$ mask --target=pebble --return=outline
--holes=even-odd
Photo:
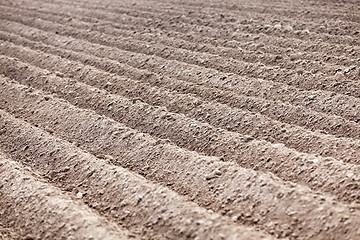
[[[217,177],[216,176],[215,174],[209,174],[205,176],[205,179],[209,181],[210,180]]]
[[[294,211],[290,212],[289,211],[288,215],[291,216],[297,213]]]
[[[302,69],[298,69],[297,72],[297,74],[302,75],[304,72],[304,70]]]
[[[80,192],[79,191],[76,195],[77,198],[81,199],[83,196],[84,195]]]
[[[287,25],[283,28],[288,31],[293,31],[293,28],[289,25]]]
[[[56,72],[56,76],[60,77],[64,77],[64,74],[60,72]]]
[[[250,136],[246,135],[243,137],[243,138],[245,142],[249,142],[253,140],[254,138]]]
[[[291,54],[290,56],[290,60],[293,61],[297,59],[299,57],[295,54]]]
[[[308,98],[310,100],[314,100],[316,97],[316,95],[309,95]]]
[[[337,72],[335,75],[335,79],[337,80],[341,80],[344,79],[344,74],[340,72]]]
[[[218,176],[222,174],[222,172],[218,169],[217,168],[214,172],[214,174]]]
[[[317,158],[315,158],[308,161],[315,163],[318,163],[319,159]]]

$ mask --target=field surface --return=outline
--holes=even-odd
[[[105,0],[0,0],[0,239],[195,239],[199,240],[242,239],[299,239],[360,240],[360,1],[310,0],[247,1],[243,0],[127,0],[123,1]]]

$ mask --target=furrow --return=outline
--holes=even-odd
[[[293,11],[288,9],[286,10],[278,10],[272,6],[269,13],[269,9],[262,9],[261,12],[257,11],[255,7],[245,7],[238,5],[232,5],[228,2],[219,4],[219,3],[203,5],[203,3],[198,4],[188,3],[183,4],[179,7],[174,7],[175,4],[167,2],[166,3],[157,1],[155,2],[144,1],[137,5],[137,9],[140,7],[145,10],[150,9],[153,11],[158,11],[161,9],[167,9],[171,8],[176,9],[176,12],[180,14],[187,14],[191,11],[195,12],[203,18],[213,18],[217,17],[218,20],[222,22],[237,22],[246,16],[248,20],[251,16],[254,23],[259,24],[286,23],[290,24],[297,29],[306,27],[311,31],[316,33],[319,37],[344,39],[349,40],[358,34],[358,27],[360,26],[358,23],[339,21],[340,20],[327,19],[328,22],[320,21],[316,18],[309,21],[303,18],[299,15],[295,16]],[[227,12],[218,17],[219,11],[223,11],[225,6]],[[287,13],[291,11],[290,18],[283,15]],[[336,28],[329,28],[329,26],[336,26]],[[346,14],[350,14],[349,10]],[[112,5],[115,7],[118,5]]]
[[[318,40],[313,45],[298,39],[289,39],[288,37],[274,36],[269,36],[263,33],[263,31],[254,32],[250,32],[246,29],[235,31],[225,30],[223,28],[214,29],[213,27],[198,23],[197,21],[183,21],[182,16],[174,17],[165,16],[161,17],[156,14],[156,13],[136,11],[127,8],[123,9],[117,8],[115,11],[112,7],[110,10],[101,5],[96,5],[96,8],[91,8],[87,5],[80,5],[81,9],[82,8],[86,8],[90,11],[98,10],[101,9],[109,14],[116,13],[114,14],[126,15],[137,18],[140,17],[147,20],[147,22],[155,21],[158,27],[163,27],[163,25],[169,22],[171,30],[177,30],[185,24],[187,30],[182,30],[186,33],[189,28],[194,30],[198,34],[205,34],[212,37],[215,37],[219,40],[227,41],[232,40],[244,41],[244,37],[251,41],[259,41],[260,37],[264,43],[283,47],[285,49],[294,48],[299,50],[308,52],[325,51],[334,55],[343,55],[355,57],[360,57],[360,56],[353,46],[343,47],[345,46],[329,46],[328,44]],[[307,36],[310,34],[301,30],[298,34]],[[79,5],[74,5],[77,9]]]
[[[272,26],[267,26],[269,25],[255,27],[250,25],[251,21],[243,20],[244,23],[249,23],[248,27],[240,24],[218,23],[216,21],[212,20],[205,21],[199,18],[194,20],[195,17],[187,17],[183,15],[174,16],[166,10],[161,15],[151,12],[137,11],[135,14],[133,9],[119,9],[113,10],[113,8],[107,10],[114,13],[127,14],[131,16],[141,16],[148,19],[154,17],[162,22],[169,21],[174,28],[177,28],[177,25],[181,23],[185,23],[198,28],[210,35],[215,36],[219,34],[221,39],[240,39],[244,35],[258,35],[263,38],[271,40],[271,43],[277,46],[282,46],[288,48],[297,48],[306,51],[329,51],[333,48],[334,54],[343,55],[347,53],[354,57],[359,57],[359,54],[353,48],[358,48],[358,46],[351,46],[351,44],[346,44],[323,42],[322,39],[310,38],[315,33],[308,32],[307,29],[295,31],[297,37],[291,37],[287,36],[288,30],[284,29],[280,30]],[[308,38],[313,39],[309,41],[305,40]],[[95,8],[101,8],[99,5]],[[254,37],[256,41],[258,37]],[[283,42],[286,45],[282,45]]]
[[[229,31],[242,31],[250,34],[261,33],[269,37],[279,39],[288,39],[293,41],[297,41],[301,43],[308,42],[316,42],[320,39],[326,44],[336,47],[351,47],[355,46],[359,47],[359,41],[353,37],[359,34],[354,28],[353,36],[348,35],[344,36],[316,32],[312,27],[310,32],[308,24],[303,23],[299,26],[294,26],[295,29],[288,30],[283,26],[280,28],[273,27],[279,23],[290,24],[293,22],[283,21],[277,16],[272,22],[261,17],[258,21],[256,14],[234,14],[230,17],[230,12],[226,13],[223,18],[219,16],[219,12],[215,11],[205,11],[206,7],[196,11],[196,8],[183,9],[172,6],[167,7],[162,4],[153,4],[149,5],[149,3],[123,6],[115,5],[111,2],[108,2],[102,5],[93,3],[89,4],[83,3],[77,4],[76,7],[85,7],[91,9],[102,9],[110,12],[119,13],[124,13],[136,16],[140,15],[147,18],[156,17],[162,21],[173,21],[182,22],[199,26],[204,26],[209,27],[214,30],[219,30],[226,29]],[[324,30],[324,26],[317,23],[316,27]],[[342,24],[338,22],[337,25]],[[68,1],[66,4],[70,4]]]
[[[134,235],[125,230],[121,229],[98,215],[87,206],[72,198],[58,189],[47,183],[41,177],[12,160],[10,160],[2,153],[0,153],[0,204],[1,222],[7,228],[11,229],[22,239],[107,239],[111,240],[120,239],[135,239],[139,239]],[[1,113],[0,122],[4,121],[4,115]],[[15,161],[24,162],[23,157]]]
[[[285,3],[286,4],[281,6],[282,2],[275,2],[263,4],[265,3],[261,1],[241,2],[241,5],[237,2],[225,1],[218,2],[214,1],[205,5],[202,1],[192,1],[191,3],[182,1],[137,1],[135,5],[131,5],[133,7],[137,5],[146,3],[147,4],[150,2],[156,4],[163,3],[163,5],[168,5],[168,3],[173,4],[169,7],[180,9],[175,6],[181,6],[185,5],[189,6],[193,5],[196,7],[201,5],[205,8],[213,8],[217,5],[222,4],[227,10],[240,11],[245,13],[248,11],[260,14],[265,13],[263,14],[268,15],[274,9],[275,11],[280,10],[287,10],[286,12],[282,12],[282,14],[287,14],[287,16],[294,17],[294,14],[299,14],[300,17],[317,13],[320,8],[324,7],[324,1],[320,5],[315,2],[311,3],[312,7],[300,5],[296,5],[296,3],[291,3],[291,9],[289,9],[289,4]],[[357,19],[356,10],[360,10],[358,6],[355,9],[356,4],[350,7],[348,5],[345,10],[341,7],[345,6],[341,4],[336,4],[336,7],[332,6],[327,6],[326,10],[325,10],[327,14],[331,14],[335,8],[335,12],[336,16],[333,16],[338,18],[340,13],[347,14],[347,16],[341,16],[344,17],[352,17]],[[308,8],[301,12],[294,11],[294,7],[295,8],[300,6]],[[129,1],[131,2],[124,2],[129,6],[135,2]],[[67,1],[50,1],[55,2],[68,3]],[[350,23],[358,24],[358,22],[349,20]],[[317,22],[318,18],[314,17],[313,21]],[[346,4],[350,4],[348,0]],[[87,2],[91,4],[88,0]],[[94,2],[91,3],[94,4]],[[271,9],[268,8],[271,7]]]
[[[8,31],[15,30],[15,25],[18,33],[22,36],[56,46],[72,50],[79,52],[83,52],[100,57],[107,58],[123,62],[139,68],[144,68],[145,64],[147,69],[151,69],[159,73],[165,73],[170,76],[182,77],[184,79],[188,80],[192,78],[194,82],[205,83],[209,81],[228,83],[227,76],[212,78],[212,73],[205,72],[201,69],[189,72],[188,65],[180,66],[179,68],[180,63],[153,57],[146,57],[147,55],[138,54],[91,43],[85,41],[53,34],[49,32],[45,32],[28,26],[24,29],[21,24],[9,23]],[[226,97],[227,103],[235,107],[246,109],[255,112],[259,112],[271,118],[281,121],[306,127],[311,130],[315,130],[319,129],[338,136],[343,136],[355,138],[359,138],[360,134],[359,124],[351,122],[339,117],[323,114],[306,109],[300,106],[294,106],[279,102],[270,101],[252,97],[248,97],[228,92],[232,98],[229,103],[229,97]],[[171,85],[174,85],[175,78]],[[53,38],[48,38],[52,35]]]
[[[132,3],[135,3],[131,1],[129,2],[116,2],[117,6],[121,6],[136,7],[136,5],[142,6],[141,4],[149,5],[149,3],[155,5],[160,3],[164,6],[168,6],[170,8],[182,9],[182,6],[193,6],[197,8],[201,7],[206,8],[217,9],[221,9],[220,6],[224,7],[227,10],[233,11],[237,13],[242,12],[240,13],[245,14],[249,12],[257,14],[271,15],[271,10],[275,10],[278,16],[278,10],[287,10],[287,12],[282,12],[282,14],[287,14],[286,17],[290,17],[292,20],[297,15],[300,17],[309,16],[307,15],[315,14],[323,5],[310,8],[307,5],[307,9],[301,12],[298,12],[293,9],[301,5],[292,4],[290,10],[288,3],[285,8],[281,7],[279,2],[267,4],[264,5],[264,2],[259,1],[257,2],[243,2],[240,4],[237,2],[230,5],[231,1],[219,2],[214,1],[204,6],[204,3],[201,1],[196,2],[196,1],[190,2],[192,3],[181,1],[183,2],[175,1],[137,1],[135,5]],[[349,15],[344,17],[352,17],[356,19],[356,8],[348,7],[342,10],[339,3],[336,7],[336,17],[338,17],[340,13],[345,13]],[[55,2],[64,4],[65,3],[70,3],[67,1],[47,1],[53,3]],[[328,7],[326,10],[327,15],[331,13],[333,9]],[[315,17],[312,23],[317,23],[319,19]],[[355,24],[359,24],[358,22],[349,20],[349,23]],[[90,4],[94,4],[95,2],[86,1]],[[334,21],[334,20],[331,16],[329,20]],[[310,10],[311,8],[312,12],[307,10]],[[323,24],[323,21],[319,22]],[[267,8],[271,7],[271,9]]]
[[[172,6],[167,7],[162,4],[148,4],[142,4],[124,8],[138,11],[144,14],[158,14],[168,19],[174,16],[188,23],[195,22],[200,25],[208,26],[217,29],[228,29],[240,31],[245,31],[251,33],[257,33],[262,32],[270,37],[285,38],[297,40],[304,42],[310,41],[315,42],[321,39],[322,41],[331,45],[340,46],[359,46],[359,41],[353,37],[359,34],[357,26],[351,26],[348,31],[343,28],[341,22],[337,22],[337,28],[330,28],[332,32],[324,33],[324,30],[328,29],[320,23],[317,24],[311,23],[301,20],[301,24],[287,19],[282,19],[280,15],[271,15],[267,17],[261,16],[255,13],[247,13],[241,14],[228,12],[220,17],[218,11],[211,8],[203,7],[199,8],[193,7],[182,6],[182,8],[175,8]],[[121,8],[111,3],[105,7],[117,10]],[[279,28],[274,26],[278,24],[282,26]],[[308,34],[302,34],[305,30]],[[287,28],[291,26],[291,30]],[[344,34],[345,30],[348,34]]]
[[[357,19],[360,19],[357,15],[357,11],[360,11],[360,8],[354,4],[352,7],[348,0],[347,2],[348,6],[344,9],[345,5],[339,4],[328,6],[325,9],[321,8],[325,6],[323,1],[320,5],[315,2],[311,3],[311,7],[294,2],[290,5],[287,3],[283,4],[282,2],[268,2],[264,3],[263,1],[242,2],[236,1],[212,1],[211,3],[205,4],[201,1],[195,1],[189,2],[181,1],[136,1],[140,4],[161,4],[164,6],[172,7],[178,9],[182,9],[183,7],[206,8],[214,9],[233,12],[238,14],[240,13],[245,14],[248,12],[262,16],[280,15],[279,17],[283,17],[290,20],[303,20],[310,17],[313,21],[310,23],[324,23],[323,19],[330,20],[328,21],[335,24],[337,19],[340,24],[347,23],[357,25],[360,23]],[[319,12],[320,8],[323,10]],[[346,14],[348,16],[341,16]],[[66,2],[65,0],[60,2]],[[301,10],[299,11],[299,6]]]
[[[72,8],[68,6],[63,6],[61,10],[58,6],[51,5],[45,10],[42,4],[41,13],[38,9],[35,13],[33,8],[24,8],[24,6],[13,8],[2,7],[12,12],[17,15],[23,15],[40,18],[83,29],[90,29],[113,35],[119,35],[149,42],[155,42],[170,46],[177,48],[181,48],[197,52],[205,52],[247,62],[262,62],[271,66],[279,66],[286,69],[295,69],[299,66],[299,62],[294,60],[299,56],[292,55],[280,58],[278,55],[271,54],[259,54],[255,52],[237,48],[227,48],[205,44],[201,41],[190,41],[186,39],[186,35],[181,35],[173,38],[174,33],[161,31],[162,30],[151,28],[147,28],[142,25],[135,25],[133,21],[129,22],[124,21],[124,25],[110,21],[104,21],[108,16],[101,15],[99,18],[94,18],[94,12]],[[341,65],[327,64],[325,67],[323,62],[310,61],[302,64],[303,68],[310,68],[314,72],[324,72],[329,73],[335,69],[347,68]],[[71,21],[68,20],[71,13]],[[349,72],[347,76],[354,74]]]
[[[340,22],[336,22],[340,29],[337,32],[329,33],[318,32],[318,28],[323,31],[325,27],[320,24],[315,24],[301,20],[301,25],[285,19],[281,19],[281,15],[265,18],[254,13],[232,14],[229,10],[223,18],[219,17],[215,22],[213,18],[218,16],[219,12],[215,10],[207,10],[206,6],[199,9],[193,6],[189,7],[185,4],[179,9],[172,4],[154,3],[144,2],[133,5],[103,1],[107,4],[101,4],[93,2],[89,3],[86,2],[78,3],[74,6],[83,6],[94,9],[106,9],[111,12],[126,12],[139,13],[147,17],[154,14],[162,20],[178,19],[187,23],[195,23],[198,25],[208,26],[214,29],[228,29],[248,32],[252,34],[262,32],[270,37],[285,38],[297,40],[301,42],[321,40],[329,44],[339,46],[359,46],[359,41],[354,36],[354,32],[356,35],[358,30],[354,27],[350,28],[351,33],[345,36],[338,35],[340,30],[345,31]],[[273,22],[278,23],[291,23],[295,28],[295,30],[290,30],[273,28]],[[57,4],[65,5],[74,4],[67,1],[61,1]],[[312,31],[308,34],[299,34],[305,30],[304,27]],[[269,24],[271,29],[264,30]],[[247,20],[251,17],[251,21]],[[270,21],[271,17],[274,21]]]
[[[221,4],[228,9],[228,8],[232,7],[232,10],[242,9],[243,5],[245,5],[250,12],[252,8],[255,12],[264,13],[271,13],[272,8],[276,10],[276,14],[282,14],[292,18],[294,18],[294,16],[310,18],[316,22],[319,19],[341,20],[356,24],[360,24],[360,19],[356,14],[360,9],[358,6],[356,10],[356,4],[346,1],[348,5],[337,2],[335,4],[327,2],[322,2],[314,1],[310,3],[309,2],[304,5],[302,3],[298,3],[292,2],[291,6],[288,3],[274,2],[264,4],[264,2],[258,1],[252,1],[251,3],[247,2],[246,4],[231,4],[227,2],[229,4]],[[224,2],[215,2],[219,5]],[[300,11],[296,11],[295,9],[300,9]],[[177,3],[174,0],[173,4]],[[322,23],[325,21],[321,21]]]
[[[305,91],[280,83],[251,78],[240,82],[242,84],[241,87],[238,80],[237,85],[236,92],[249,96],[260,96],[271,100],[288,102],[294,105],[300,105],[311,109],[329,114],[337,115],[356,122],[360,121],[360,99],[344,95],[336,94],[324,91]],[[187,42],[177,41],[177,39],[172,39],[156,38],[152,33],[143,35],[143,34],[134,36],[132,31],[124,31],[120,32],[127,37],[133,37],[150,42],[161,42],[165,44],[197,51],[198,44]],[[102,23],[98,22],[99,29],[108,33],[114,34],[118,29],[110,28],[112,29],[104,28]],[[90,24],[78,23],[73,22],[72,24],[86,29],[90,28],[97,29],[97,27]],[[213,50],[213,53],[220,53],[224,51],[217,52],[218,48],[204,47],[204,48]],[[65,22],[69,24],[67,19],[57,18],[57,21]],[[334,65],[329,69],[338,69]],[[327,72],[331,72],[328,68]],[[39,15],[39,13],[33,13]]]
[[[187,50],[175,48],[154,43],[150,44],[146,42],[127,37],[114,36],[94,31],[76,28],[50,21],[40,19],[36,19],[3,14],[2,16],[9,20],[47,31],[55,32],[59,35],[74,37],[78,39],[85,39],[90,42],[100,44],[104,46],[111,47],[129,52],[133,52],[154,57],[158,57],[164,60],[174,60],[180,65],[185,65],[189,68],[201,68],[203,72],[215,71],[216,73],[245,75],[252,77],[259,77],[276,82],[280,82],[309,90],[326,90],[338,92],[360,98],[360,88],[356,79],[352,80],[342,74],[336,74],[330,77],[325,76],[321,73],[314,74],[308,71],[300,72],[293,70],[289,71],[278,67],[267,67],[260,63],[252,64],[230,59],[225,60],[218,56],[205,53],[197,53]],[[131,44],[128,40],[131,39]]]
[[[203,0],[128,0],[122,1],[98,0],[24,0],[0,1],[0,239],[207,239],[211,240],[234,239],[330,239],[360,239],[360,149],[360,22],[360,8],[355,0],[335,1],[304,0],[300,2],[255,0],[214,0],[208,3]]]
[[[273,172],[283,179],[306,184],[313,189],[336,195],[341,200],[349,202],[360,202],[358,195],[355,190],[357,186],[357,179],[352,177],[360,173],[360,167],[345,164],[336,160],[317,157],[302,154],[282,146],[274,145],[264,141],[258,141],[243,135],[229,132],[219,129],[207,124],[203,124],[178,114],[173,114],[164,110],[160,110],[146,104],[134,103],[129,99],[112,95],[98,89],[93,89],[89,86],[55,76],[49,77],[50,72],[20,63],[7,58],[1,58],[0,61],[8,70],[10,77],[23,84],[56,94],[77,106],[93,110],[99,114],[104,115],[120,122],[127,126],[163,139],[168,139],[179,146],[195,151],[203,152],[208,155],[220,157],[227,161],[234,161],[245,167],[260,170]],[[28,76],[27,81],[21,76]],[[352,176],[348,180],[347,175]]]
[[[92,155],[82,151],[72,145],[22,121],[17,120],[0,110],[1,118],[1,127],[4,133],[0,136],[1,142],[1,147],[15,158],[23,158],[26,164],[36,169],[58,186],[69,191],[83,193],[83,201],[102,214],[121,224],[142,234],[145,239],[186,239],[190,238],[211,239],[219,239],[223,237],[227,239],[272,239],[270,237],[249,227],[239,226],[223,217],[210,211],[205,210],[179,196],[166,188],[151,183],[139,176],[120,167],[116,167],[109,164],[109,159],[104,160],[96,158]],[[106,155],[105,159],[111,157]]]
[[[197,39],[198,43],[210,43],[217,47],[221,45],[228,48],[232,47],[237,53],[240,49],[258,53],[257,56],[263,58],[265,53],[288,56],[280,59],[276,58],[276,63],[280,64],[280,62],[285,60],[290,57],[295,60],[298,66],[302,65],[305,68],[304,62],[299,59],[305,58],[311,61],[315,59],[334,64],[341,64],[351,68],[359,62],[354,59],[349,59],[346,55],[339,57],[321,52],[314,52],[315,48],[310,52],[299,52],[299,50],[293,49],[288,47],[286,48],[279,47],[272,45],[271,47],[267,46],[270,39],[264,39],[264,36],[257,34],[253,35],[237,33],[238,37],[236,41],[220,40],[218,36],[211,38],[198,35],[204,33],[210,32],[208,30],[200,29],[196,27],[182,23],[176,24],[176,29],[173,26],[163,25],[167,22],[160,22],[151,18],[143,18],[140,16],[136,16],[136,17],[124,14],[117,14],[99,10],[99,9],[75,8],[66,6],[66,10],[68,13],[76,11],[78,12],[74,15],[82,15],[85,13],[93,18],[95,16],[101,19],[110,19],[110,21],[117,23],[116,27],[124,28],[124,24],[118,25],[123,22],[127,23],[130,21],[132,24],[142,26],[153,26],[158,29],[167,29],[166,34],[167,35],[171,34],[176,36],[180,33],[185,40],[193,41]],[[49,6],[49,4],[42,3],[38,4],[42,9]],[[30,5],[29,7],[37,12],[42,11]],[[58,13],[58,8],[61,6],[55,5],[56,16]],[[85,20],[89,21],[92,18],[88,18]],[[54,5],[50,5],[53,9],[54,9]],[[24,8],[23,4],[19,7]],[[65,8],[65,5],[60,7]],[[99,22],[95,21],[96,25]]]
[[[29,122],[43,127],[93,153],[110,155],[113,163],[127,167],[153,180],[166,185],[204,206],[239,219],[248,223],[255,223],[260,227],[279,236],[289,236],[300,238],[320,238],[335,239],[341,236],[342,239],[353,239],[359,237],[360,233],[356,227],[360,224],[359,211],[350,210],[350,206],[335,202],[327,196],[315,194],[307,188],[284,182],[277,178],[267,174],[257,172],[239,167],[231,163],[223,162],[215,157],[206,157],[185,150],[130,129],[118,123],[89,111],[76,108],[65,102],[46,96],[40,92],[31,90],[14,83],[3,81],[0,96],[7,99],[3,107],[8,111],[21,117]],[[327,232],[320,231],[326,226]]]
[[[58,71],[65,76],[77,79],[88,84],[111,91],[111,92],[133,98],[141,99],[149,104],[163,106],[171,111],[184,114],[189,117],[232,131],[251,135],[255,137],[273,142],[283,142],[288,146],[299,150],[299,151],[335,157],[344,161],[358,163],[359,145],[358,140],[354,141],[346,138],[336,138],[316,132],[311,132],[301,128],[275,121],[260,115],[234,108],[211,101],[220,97],[220,102],[228,102],[232,100],[236,102],[241,100],[227,95],[221,98],[222,92],[213,88],[178,82],[144,71],[116,62],[72,52],[58,49],[49,46],[28,41],[21,41],[21,43],[41,50],[88,64],[95,65],[106,71],[117,73],[113,74],[82,64],[46,54],[39,57],[40,52],[36,53],[25,48],[20,51],[14,51],[11,56],[18,57],[38,66],[47,68],[54,72]],[[178,93],[184,91],[200,95],[203,99],[185,94]],[[132,81],[126,78],[117,76],[116,74],[127,76],[143,82]],[[173,92],[160,87],[166,84]],[[6,45],[8,49],[12,49],[10,45]],[[152,87],[148,83],[153,85],[158,87]],[[46,59],[46,61],[39,60]]]

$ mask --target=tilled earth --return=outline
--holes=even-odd
[[[269,239],[360,239],[360,6],[358,1],[312,0],[297,1],[193,0],[127,0],[123,1],[97,0],[0,0],[0,239]]]

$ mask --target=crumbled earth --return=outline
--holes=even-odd
[[[98,0],[18,0],[10,1],[0,0],[0,239],[284,239],[360,239],[360,6],[357,1],[313,0],[292,1],[198,0],[128,0],[122,1]]]

